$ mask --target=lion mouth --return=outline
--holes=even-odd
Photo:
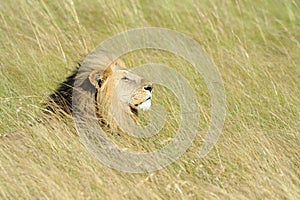
[[[147,92],[143,99],[141,99],[141,101],[134,102],[134,105],[133,102],[131,103],[130,104],[131,111],[137,112],[137,110],[141,110],[145,111],[150,109],[151,106],[152,94],[151,92]],[[139,98],[137,97],[132,97],[135,98]]]
[[[150,96],[148,97],[147,97],[144,101],[137,104],[134,104],[134,106],[130,106],[131,110],[136,112],[137,110],[141,110],[145,111],[150,109],[151,105],[151,99],[152,97]]]

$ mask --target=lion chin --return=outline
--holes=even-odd
[[[146,111],[150,109],[151,107],[151,99],[152,95],[150,92],[147,98],[144,102],[139,105],[138,104],[138,109],[141,110]]]

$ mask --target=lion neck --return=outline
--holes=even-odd
[[[101,124],[105,124],[105,125],[110,127],[110,129],[115,130],[119,130],[119,126],[124,127],[124,126],[129,127],[137,124],[138,122],[138,110],[136,109],[132,109],[128,104],[128,103],[121,102],[117,97],[113,97],[112,93],[107,91],[102,91],[97,94],[96,101],[96,108],[97,116]]]

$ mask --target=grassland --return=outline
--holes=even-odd
[[[245,0],[241,1],[174,1],[168,0],[154,1],[68,0],[64,1],[54,0],[3,0],[0,5],[0,104],[0,199],[300,199],[300,129],[299,120],[300,94],[299,89],[300,67],[300,1]],[[176,162],[162,170],[143,174],[130,174],[119,172],[99,163],[85,148],[79,141],[71,118],[60,118],[48,120],[42,113],[43,108],[42,104],[47,97],[68,74],[76,67],[76,63],[102,41],[117,33],[133,28],[147,26],[170,28],[186,34],[197,40],[214,60],[224,81],[227,99],[227,115],[223,132],[217,144],[207,157],[199,160],[197,153],[210,118],[209,113],[209,96],[203,80],[188,67],[182,67],[185,62],[166,53],[148,52],[140,51],[126,57],[127,63],[131,66],[152,61],[160,61],[175,67],[189,80],[197,96],[201,113],[201,118],[199,132],[191,148]],[[161,99],[155,99],[155,94],[164,93],[158,87],[154,92],[154,101],[161,102],[172,109],[172,94]],[[176,117],[169,116],[172,128],[172,118],[176,124]],[[172,131],[167,127],[165,131]]]

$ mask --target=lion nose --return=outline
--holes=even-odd
[[[148,85],[144,87],[144,89],[150,92],[152,91],[153,87],[153,85]]]

